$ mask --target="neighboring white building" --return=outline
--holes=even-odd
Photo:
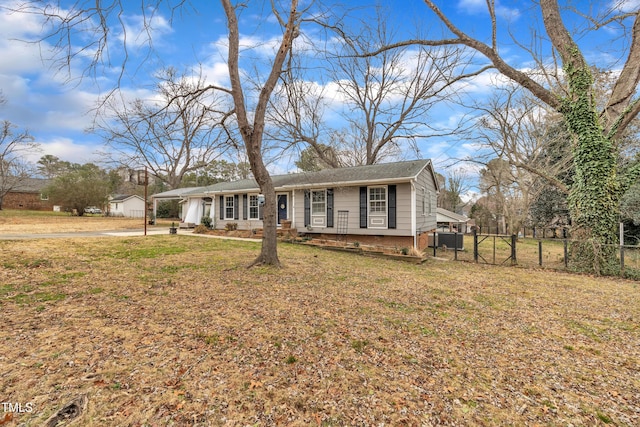
[[[143,218],[145,214],[145,202],[142,197],[135,195],[117,195],[111,197],[109,201],[109,216],[116,216],[136,218]]]

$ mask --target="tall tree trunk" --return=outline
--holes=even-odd
[[[611,140],[604,135],[591,95],[592,73],[586,64],[576,69],[564,66],[569,77],[572,99],[566,101],[562,109],[567,125],[575,136],[575,142],[573,148],[575,172],[574,181],[569,193],[569,205],[575,242],[572,246],[572,261],[577,267],[589,269],[599,274],[612,272],[616,267],[616,256],[615,245],[617,241],[616,227],[619,221],[620,202],[622,193],[617,175],[617,154]]]
[[[597,274],[610,273],[615,268],[616,256],[614,244],[616,243],[616,226],[619,220],[619,207],[622,194],[618,173],[617,155],[615,146],[605,132],[607,125],[598,113],[593,89],[594,79],[592,72],[582,53],[562,22],[556,0],[541,0],[541,5],[545,27],[552,42],[560,54],[568,82],[569,95],[562,99],[559,110],[563,115],[568,126],[574,137],[573,149],[575,173],[574,182],[569,191],[569,205],[575,242],[572,246],[572,261],[577,267],[590,269]]]
[[[298,29],[300,17],[297,8],[299,0],[291,0],[288,20],[284,24],[275,8],[274,13],[285,29],[280,46],[274,58],[270,72],[259,94],[258,100],[253,112],[253,121],[248,116],[239,68],[239,30],[235,7],[231,4],[231,0],[220,0],[225,11],[229,33],[229,42],[228,65],[231,87],[231,94],[233,98],[238,126],[246,147],[247,154],[252,171],[261,191],[265,197],[265,205],[263,209],[263,239],[261,253],[251,265],[264,264],[276,266],[281,266],[277,253],[277,216],[276,195],[272,180],[264,164],[262,157],[262,145],[265,123],[266,110],[269,103],[269,99],[283,71],[283,64],[290,53],[293,42],[298,33]]]
[[[257,149],[254,144],[251,148],[247,147],[248,156],[250,161],[251,168],[262,193],[265,197],[265,203],[263,209],[263,239],[260,254],[249,266],[263,264],[275,266],[280,266],[277,250],[277,203],[275,189],[271,178],[263,162],[260,153],[251,152]]]

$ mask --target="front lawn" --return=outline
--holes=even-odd
[[[0,400],[28,405],[31,411],[4,413],[16,424],[38,426],[67,403],[82,395],[89,401],[78,425],[106,426],[183,425],[215,426],[470,425],[640,425],[640,302],[638,282],[433,260],[417,265],[287,244],[279,245],[283,269],[244,268],[259,252],[259,244],[186,235],[145,237],[0,241],[0,370]]]

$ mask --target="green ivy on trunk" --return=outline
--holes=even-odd
[[[587,64],[577,69],[565,67],[571,89],[570,98],[563,100],[563,112],[568,126],[575,138],[573,148],[575,172],[574,182],[570,189],[569,202],[575,241],[572,245],[571,257],[573,266],[582,270],[589,270],[599,274],[611,274],[616,264],[617,225],[619,218],[619,209],[622,192],[617,173],[618,169],[616,145],[605,135],[597,113],[592,93],[593,76]]]

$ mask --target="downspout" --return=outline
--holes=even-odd
[[[411,228],[414,241],[413,245],[415,250],[418,246],[417,225],[416,210],[417,206],[416,199],[416,190],[415,183],[413,180],[410,182],[411,186]]]
[[[290,220],[292,223],[291,227],[292,229],[296,229],[295,218],[295,211],[296,207],[295,198],[295,190],[292,190],[290,194],[291,194],[290,209],[291,217],[287,219]]]

